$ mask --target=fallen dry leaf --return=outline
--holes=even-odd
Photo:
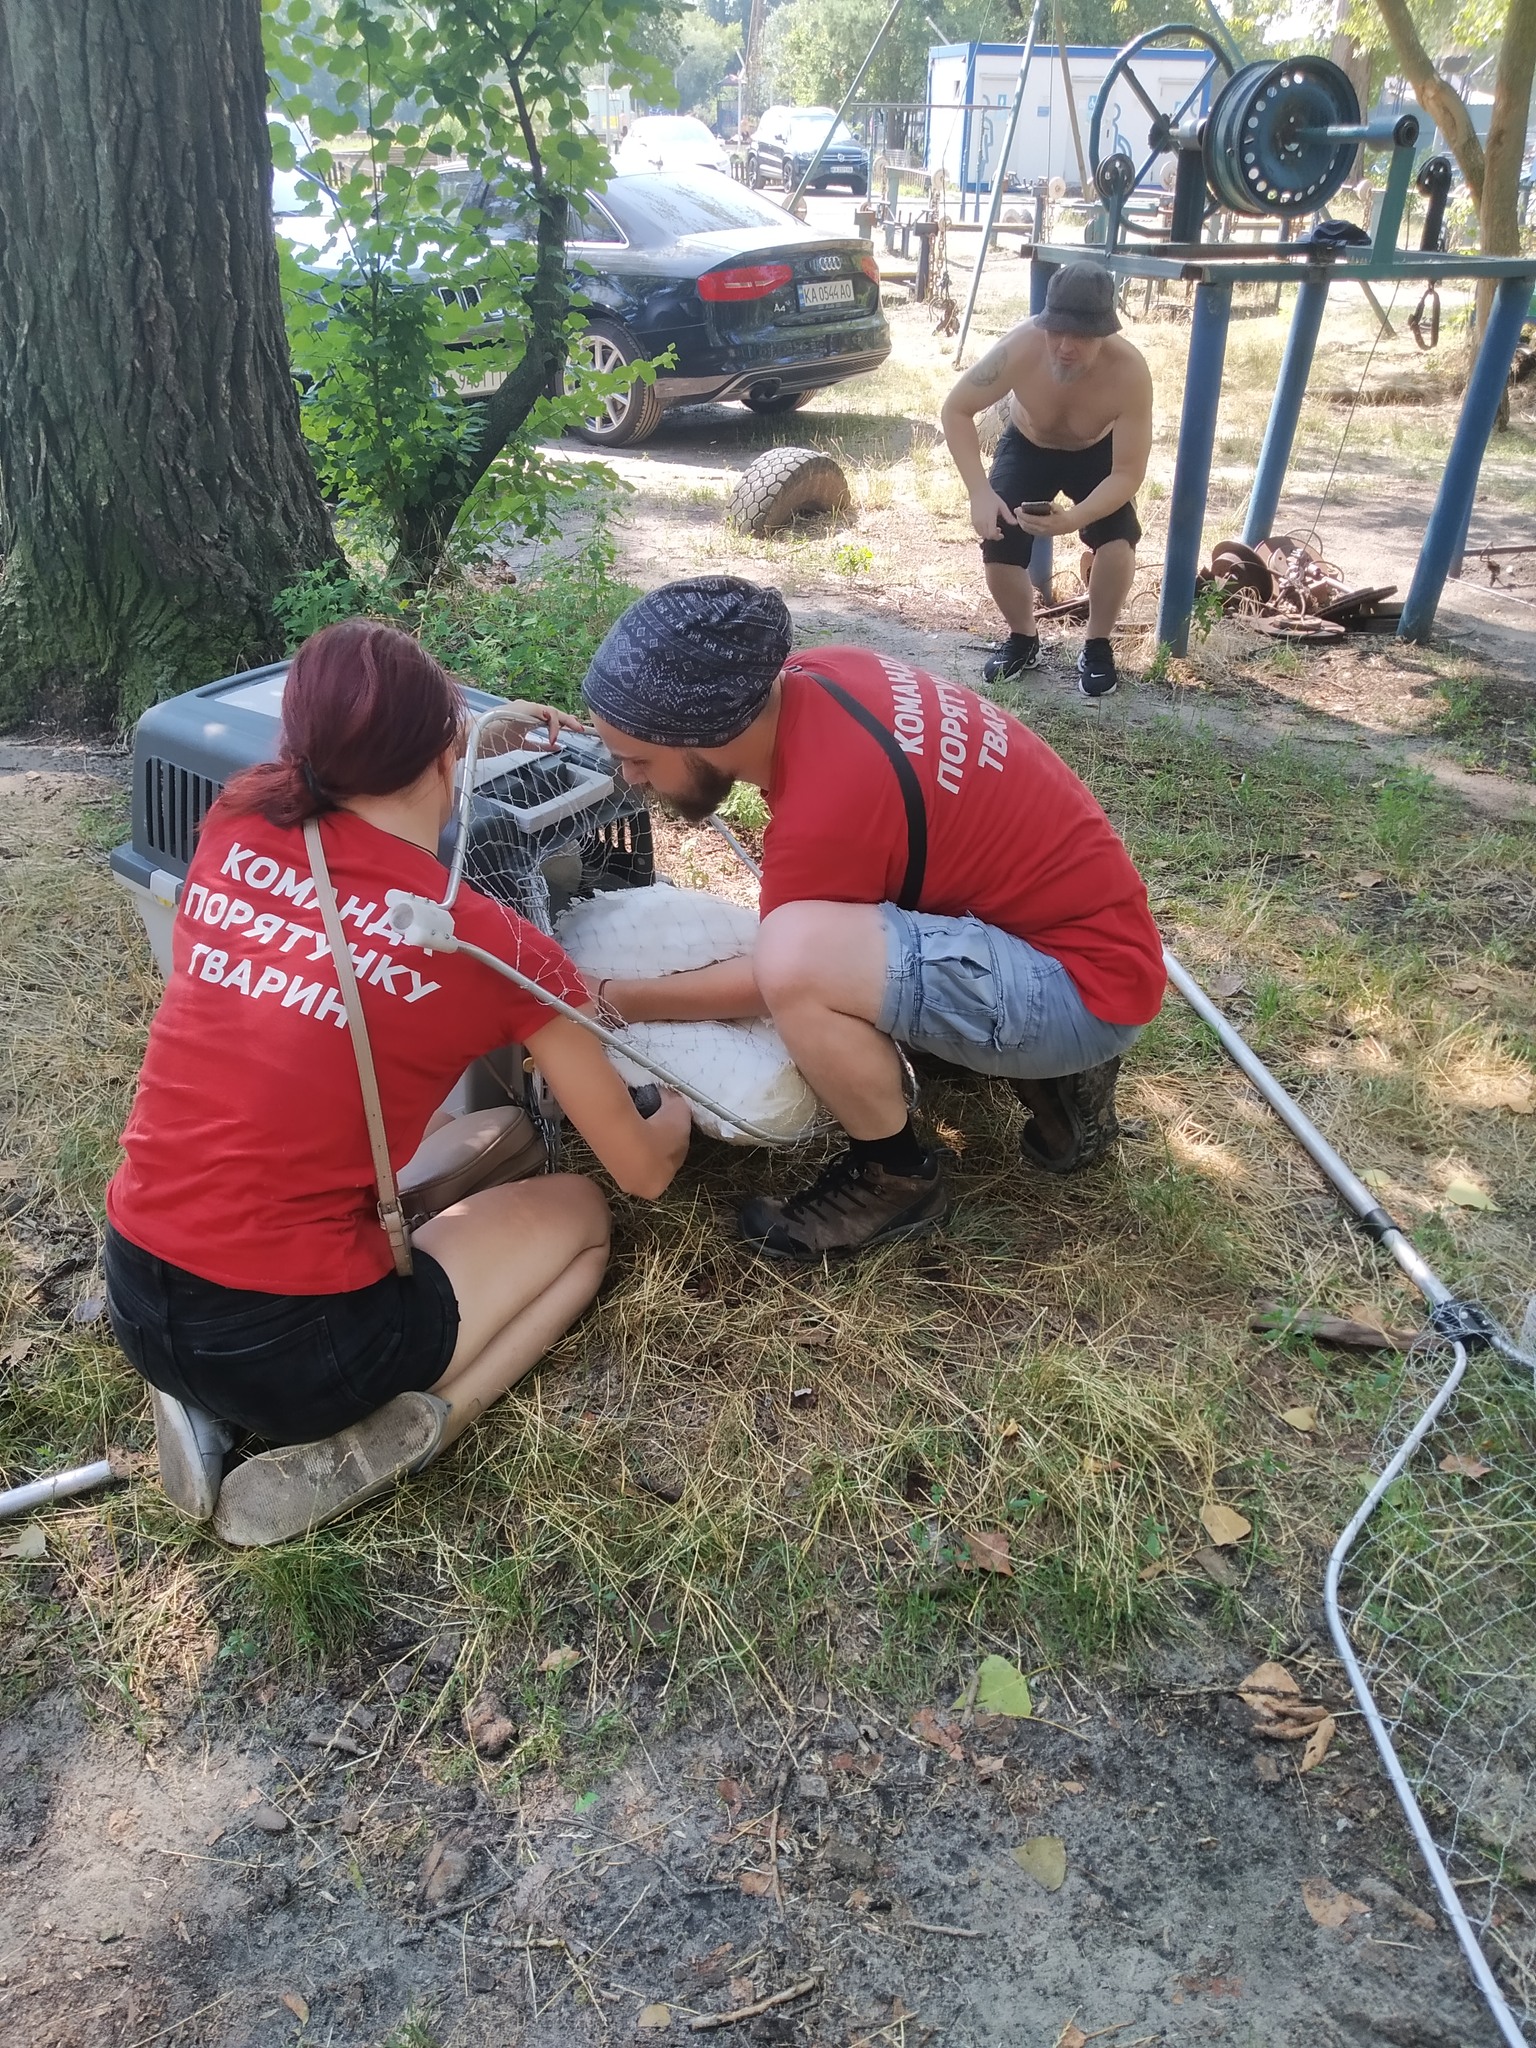
[[[1315,1407],[1300,1405],[1281,1411],[1281,1419],[1298,1432],[1309,1435],[1317,1429],[1318,1417]]]
[[[1471,1480],[1477,1480],[1485,1476],[1494,1469],[1492,1465],[1469,1453],[1449,1453],[1439,1461],[1439,1469],[1444,1472]]]
[[[0,1552],[0,1559],[11,1561],[37,1561],[47,1556],[47,1543],[45,1531],[41,1523],[32,1523],[22,1530],[15,1540]]]
[[[671,2025],[671,2009],[666,2003],[653,2003],[645,2006],[640,2010],[635,2023],[637,2028],[642,2031],[667,2031]]]
[[[865,1890],[856,1888],[850,1892],[847,1903],[849,1910],[855,1912],[867,1912],[872,1904],[872,1894]]]
[[[1461,975],[1451,979],[1449,986],[1459,993],[1473,994],[1481,992],[1487,986],[1479,977],[1471,975]]]
[[[963,1540],[967,1553],[965,1561],[971,1568],[1007,1576],[1013,1576],[1008,1534],[1002,1530],[963,1531]]]
[[[728,1810],[733,1818],[740,1810],[744,1802],[744,1792],[741,1783],[735,1779],[723,1777],[717,1783],[717,1795]]]
[[[290,2011],[302,2025],[307,2024],[310,2014],[310,2009],[306,2000],[299,1994],[285,1991],[280,1998],[280,2003]]]
[[[1067,1869],[1066,1847],[1062,1838],[1054,1836],[1041,1836],[1028,1839],[1013,1850],[1014,1860],[1048,1892],[1056,1892],[1064,1882]]]
[[[1221,1503],[1209,1502],[1200,1510],[1200,1521],[1217,1549],[1233,1546],[1251,1533],[1252,1523],[1235,1510]]]
[[[1003,1441],[1014,1441],[1022,1434],[1021,1426],[1016,1418],[1010,1416],[1004,1423],[1000,1431],[1000,1436]]]
[[[582,1661],[583,1653],[568,1646],[560,1646],[549,1650],[541,1660],[537,1668],[541,1675],[558,1672]]]
[[[1239,973],[1229,971],[1221,974],[1211,983],[1211,993],[1219,1000],[1229,1000],[1245,992],[1246,986],[1244,979]]]
[[[919,1739],[941,1749],[954,1759],[959,1759],[963,1753],[962,1745],[951,1723],[930,1708],[921,1708],[912,1716],[911,1727]]]
[[[1384,874],[1373,870],[1361,870],[1349,878],[1357,889],[1368,890],[1382,884],[1387,878]]]
[[[986,1782],[1000,1775],[1006,1767],[1006,1757],[988,1755],[975,1758],[975,1770],[978,1780]]]
[[[835,1338],[835,1331],[823,1324],[807,1323],[792,1327],[788,1333],[791,1342],[806,1348],[820,1348],[832,1345]]]
[[[1089,1475],[1098,1476],[1111,1473],[1122,1472],[1126,1469],[1123,1463],[1118,1460],[1101,1458],[1088,1453],[1083,1459],[1083,1471]]]
[[[1271,1661],[1264,1661],[1240,1681],[1237,1689],[1239,1697],[1252,1709],[1270,1712],[1272,1701],[1282,1697],[1299,1698],[1301,1688],[1293,1675],[1281,1664]]]
[[[1391,1185],[1391,1177],[1384,1170],[1377,1168],[1367,1168],[1360,1172],[1359,1177],[1361,1181],[1375,1191],[1380,1192]]]
[[[1317,1768],[1327,1755],[1337,1731],[1337,1724],[1334,1716],[1325,1714],[1315,1727],[1308,1741],[1298,1767],[1303,1774]]]
[[[1058,2036],[1053,2048],[1086,2048],[1090,2038],[1074,2022],[1068,2021]]]
[[[1490,1213],[1500,1213],[1497,1203],[1482,1189],[1466,1178],[1458,1177],[1450,1182],[1443,1194],[1443,1200],[1457,1206]]]
[[[1321,1927],[1338,1928],[1344,1926],[1351,1918],[1368,1914],[1370,1909],[1363,1901],[1338,1889],[1324,1877],[1304,1879],[1301,1887],[1303,1902],[1312,1920]]]
[[[774,1882],[773,1874],[768,1871],[749,1870],[742,1873],[739,1879],[739,1891],[748,1896],[765,1896],[773,1890]]]

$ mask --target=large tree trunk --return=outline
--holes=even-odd
[[[301,438],[281,312],[272,221],[259,0],[0,0],[0,104],[8,110],[0,182],[0,716],[132,714],[153,698],[280,652],[272,597],[303,570],[341,561]]]
[[[1483,253],[1490,255],[1519,254],[1519,182],[1536,65],[1536,0],[1510,0],[1495,74],[1494,99],[1485,151],[1485,172],[1479,203],[1480,240]]]

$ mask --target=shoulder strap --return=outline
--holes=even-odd
[[[413,1271],[410,1239],[389,1154],[380,1095],[350,949],[343,931],[323,849],[318,821],[310,818],[303,828],[318,904],[335,966],[356,1060],[378,1195],[378,1216],[388,1236],[397,1274],[407,1278]]]
[[[894,770],[906,814],[908,854],[906,871],[897,899],[898,907],[908,911],[917,909],[925,878],[927,854],[927,817],[922,789],[913,766],[896,739],[867,706],[840,685],[816,671],[806,671],[880,746]]]

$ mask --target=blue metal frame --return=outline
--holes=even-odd
[[[1243,528],[1242,539],[1251,546],[1274,533],[1274,523],[1329,292],[1327,276],[1305,278],[1300,285]]]
[[[1399,638],[1420,641],[1427,639],[1447,574],[1464,547],[1481,462],[1498,413],[1515,350],[1530,303],[1531,281],[1529,276],[1505,276],[1498,285],[1462,407],[1399,626]]]
[[[1047,605],[1052,602],[1052,585],[1054,561],[1054,544],[1051,536],[1035,536],[1032,545],[1029,572],[1032,583]],[[1043,312],[1050,278],[1059,265],[1037,257],[1031,264],[1029,285],[1031,318]]]
[[[1157,628],[1157,638],[1180,657],[1186,653],[1199,564],[1231,307],[1232,285],[1224,278],[1197,285],[1173,487],[1170,500],[1168,536]]]

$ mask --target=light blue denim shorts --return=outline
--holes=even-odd
[[[887,978],[877,1028],[903,1044],[974,1072],[1011,1078],[1042,1079],[1082,1072],[1127,1051],[1143,1027],[1108,1024],[1088,1011],[1069,974],[1057,960],[973,916],[951,917],[908,912],[888,903],[882,906],[887,938]]]

